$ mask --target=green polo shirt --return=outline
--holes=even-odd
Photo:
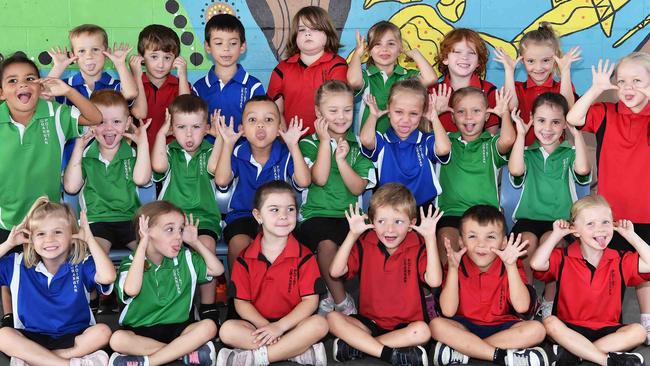
[[[208,229],[219,235],[221,234],[221,215],[216,202],[216,186],[213,175],[207,170],[207,164],[213,145],[204,140],[193,156],[184,150],[176,140],[167,145],[167,152],[169,168],[164,174],[154,174],[154,180],[164,182],[158,199],[170,201],[179,207],[188,215],[193,214],[194,219],[199,219],[199,229]]]
[[[61,158],[65,141],[79,136],[78,127],[79,110],[73,107],[39,99],[32,119],[26,126],[12,121],[7,103],[0,104],[0,228],[8,230],[21,222],[35,200],[40,196],[45,195],[55,202],[61,201]]]
[[[384,111],[387,107],[387,103],[390,90],[393,84],[398,81],[419,76],[419,70],[415,69],[406,69],[397,64],[394,69],[392,74],[388,75],[384,72],[374,65],[368,65],[362,74],[363,78],[363,87],[356,95],[361,95],[370,94],[374,96],[379,109]],[[381,133],[385,133],[390,126],[390,122],[387,114],[379,118],[375,129]],[[362,118],[361,126],[362,128],[369,115],[369,109],[362,103]]]
[[[332,138],[330,142],[331,150],[331,166],[327,183],[323,186],[319,186],[313,183],[302,193],[303,201],[301,208],[301,219],[305,220],[314,217],[326,217],[341,218],[345,217],[344,212],[348,209],[350,204],[357,202],[361,205],[360,198],[349,191],[342,178],[335,159],[336,141]],[[367,188],[373,187],[376,183],[376,177],[373,163],[369,159],[362,155],[360,147],[353,132],[349,129],[345,138],[351,148],[345,159],[355,172],[362,178],[368,180]],[[300,141],[300,148],[309,167],[315,163],[320,141],[315,133]]]
[[[115,222],[132,220],[140,204],[137,187],[133,180],[133,172],[136,161],[136,151],[124,139],[120,143],[119,148],[112,161],[108,161],[101,156],[98,143],[95,139],[84,151],[82,161],[82,176],[84,183],[80,197],[81,208],[86,208],[89,222]]]
[[[520,199],[513,216],[516,219],[524,218],[526,219],[551,221],[559,219],[569,219],[572,204],[578,199],[575,189],[576,182],[582,185],[588,184],[591,180],[591,175],[577,175],[574,170],[575,150],[567,141],[562,142],[550,155],[540,146],[538,139],[536,141],[525,149],[524,154],[525,172],[523,176],[515,177],[511,176],[511,181],[515,187],[523,187]]]
[[[500,135],[493,136],[485,130],[476,140],[469,142],[463,141],[460,132],[448,133],[451,143],[451,155],[448,163],[438,166],[440,183],[443,191],[438,197],[438,205],[444,212],[444,216],[462,216],[467,209],[478,204],[489,204],[499,208],[499,200],[497,184],[498,169],[507,163],[507,158],[498,153],[497,144]]]
[[[141,288],[137,296],[131,298],[125,294],[123,289],[126,278],[134,257],[133,253],[121,261],[115,286],[119,300],[125,304],[119,318],[119,325],[134,327],[151,326],[161,324],[176,324],[186,322],[192,309],[192,303],[197,285],[211,281],[212,277],[208,275],[205,261],[198,253],[182,247],[176,258],[164,257],[162,263],[158,266],[146,259]]]

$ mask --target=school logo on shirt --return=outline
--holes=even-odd
[[[422,167],[424,163],[425,155],[424,151],[423,150],[423,146],[421,145],[416,145],[416,154],[418,161],[419,166]]]
[[[123,168],[125,176],[126,181],[130,181],[132,176],[132,170],[128,160],[123,160]]]
[[[296,286],[297,285],[298,277],[298,269],[296,268],[291,268],[289,269],[288,280],[288,286],[287,293],[291,293]]]
[[[281,177],[280,166],[276,165],[274,165],[273,168],[273,172],[274,180],[283,180]]]
[[[485,164],[486,164],[488,159],[489,153],[489,146],[487,143],[483,143],[485,144],[482,144],[482,163]]]
[[[243,87],[240,91],[240,98],[239,107],[243,109],[243,107],[246,102],[248,93],[248,89],[247,87]]]
[[[73,290],[75,293],[79,291],[79,281],[80,283],[79,270],[78,265],[71,265],[70,268],[71,273],[72,277]]]
[[[177,268],[174,268],[172,272],[176,289],[178,295],[179,293],[179,296],[182,292],[182,280],[180,274],[180,268],[176,267]]]
[[[567,173],[569,165],[569,158],[564,158],[562,161],[562,178],[564,179]]]
[[[45,144],[49,144],[50,135],[49,122],[48,124],[49,120],[48,118],[42,118],[38,120],[42,133],[43,139],[43,143]]]
[[[608,295],[612,296],[613,294],[614,289],[616,286],[616,274],[614,270],[610,270],[608,281]]]
[[[506,298],[505,289],[503,288],[502,287],[499,291],[498,297],[497,302],[498,300],[498,309],[502,309],[506,308]]]
[[[360,153],[360,149],[356,147],[350,147],[350,149],[348,153],[349,160],[349,164],[353,167],[356,162],[357,158],[358,157]]]
[[[403,283],[407,283],[410,278],[412,274],[412,259],[410,258],[405,258],[403,261]]]
[[[207,165],[206,154],[203,153],[199,155],[199,173],[200,175],[204,175],[207,174],[206,167],[207,169]]]

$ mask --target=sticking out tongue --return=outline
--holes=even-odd
[[[465,127],[468,132],[473,132],[474,128],[475,130],[476,124],[466,124]]]
[[[259,130],[255,132],[255,137],[260,140],[264,140],[266,137],[266,132],[263,130]]]
[[[18,94],[18,98],[21,103],[27,104],[31,98],[31,93],[20,93],[22,94]]]
[[[104,140],[106,141],[107,145],[113,145],[116,139],[116,135],[112,134],[110,135],[104,135]]]
[[[593,238],[597,241],[597,242],[601,248],[605,248],[607,245],[606,237],[601,236]]]

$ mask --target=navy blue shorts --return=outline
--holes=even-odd
[[[466,318],[458,316],[450,318],[453,320],[463,325],[469,331],[480,338],[483,339],[487,338],[499,332],[506,330],[510,328],[515,324],[522,320],[518,320],[508,321],[500,324],[492,325],[482,325],[476,324]]]

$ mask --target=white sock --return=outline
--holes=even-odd
[[[645,313],[647,314],[642,313],[641,315],[640,313],[640,323],[645,327],[650,326],[650,314]]]
[[[254,361],[256,366],[265,366],[269,365],[268,355],[268,351],[266,346],[263,346],[253,350],[254,357]]]

